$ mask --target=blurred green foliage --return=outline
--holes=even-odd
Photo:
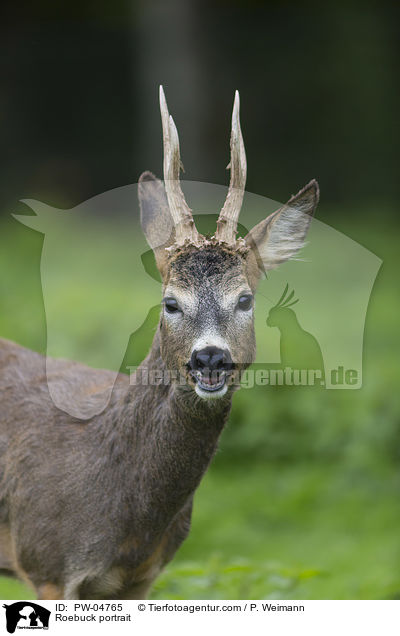
[[[324,598],[400,598],[399,494],[400,490],[400,399],[398,389],[399,298],[397,292],[397,249],[396,238],[389,224],[372,222],[366,213],[366,222],[360,227],[342,219],[340,229],[385,259],[373,291],[367,318],[364,359],[364,384],[361,390],[335,391],[288,387],[259,387],[241,390],[236,394],[229,424],[223,434],[219,450],[195,497],[193,524],[190,536],[155,584],[152,598]],[[39,269],[42,236],[10,220],[4,221],[0,229],[0,334],[37,350],[45,351],[45,324]],[[95,347],[111,347],[113,326],[106,315],[110,301],[122,312],[126,290],[117,280],[110,290],[114,267],[111,260],[108,281],[99,281],[97,313],[106,317],[95,339]],[[23,598],[32,595],[23,585],[7,579],[0,579],[0,595],[4,598]],[[66,322],[74,309],[60,288],[60,309]],[[144,297],[134,305],[145,314],[149,308]],[[79,277],[74,279],[75,298],[79,300]],[[106,234],[96,238],[105,244],[108,238]]]

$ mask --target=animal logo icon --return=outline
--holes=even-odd
[[[6,611],[6,626],[8,633],[13,634],[17,628],[27,629],[48,629],[49,621],[51,611],[33,602],[20,601],[12,604],[2,604]]]
[[[324,380],[324,362],[321,348],[316,338],[302,327],[293,308],[299,301],[295,296],[295,290],[289,291],[289,284],[287,283],[281,296],[278,301],[270,310],[266,322],[269,327],[275,327],[279,329],[280,333],[280,366],[284,368],[288,367],[292,369],[301,370],[313,370],[321,372],[321,380]]]

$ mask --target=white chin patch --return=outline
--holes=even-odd
[[[210,391],[204,390],[196,384],[195,386],[195,390],[198,396],[203,399],[210,400],[218,399],[222,397],[226,394],[228,388],[227,384],[225,384],[218,390],[214,391]]]

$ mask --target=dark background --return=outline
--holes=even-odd
[[[242,125],[248,158],[248,190],[282,201],[313,177],[319,179],[322,196],[320,218],[329,221],[329,204],[335,205],[335,217],[340,211],[340,205],[354,206],[353,215],[378,206],[386,211],[398,200],[398,173],[394,155],[399,144],[398,39],[398,6],[382,2],[346,3],[313,3],[176,0],[55,3],[39,0],[32,3],[4,4],[1,25],[0,130],[3,161],[0,209],[5,212],[23,197],[37,198],[61,207],[73,205],[108,189],[137,181],[140,172],[149,168],[161,175],[162,158],[161,131],[158,104],[158,85],[162,83],[180,134],[186,179],[227,183],[226,165],[229,153],[229,128],[234,89],[240,89]]]

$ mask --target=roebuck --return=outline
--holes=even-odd
[[[106,411],[83,422],[56,409],[49,395],[47,380],[53,373],[65,381],[57,386],[73,401],[76,388],[87,387],[88,397],[114,380],[112,373],[61,360],[50,360],[46,378],[44,357],[10,342],[0,340],[1,459],[0,513],[1,569],[32,583],[40,599],[77,598],[143,598],[162,567],[169,561],[189,532],[193,495],[216,450],[219,437],[230,412],[232,397],[241,373],[255,357],[254,294],[260,275],[296,254],[302,245],[318,200],[318,184],[313,180],[285,205],[253,228],[244,238],[236,238],[236,228],[246,181],[246,160],[239,119],[239,96],[236,92],[232,117],[230,179],[228,194],[218,220],[215,236],[208,239],[198,233],[179,184],[180,157],[178,136],[161,87],[160,98],[164,144],[164,184],[147,171],[140,177],[139,186],[142,228],[155,257],[163,282],[163,299],[159,325],[150,351],[138,371],[138,378],[143,368],[161,373],[170,372],[170,383],[129,383],[127,376],[119,376]]]

